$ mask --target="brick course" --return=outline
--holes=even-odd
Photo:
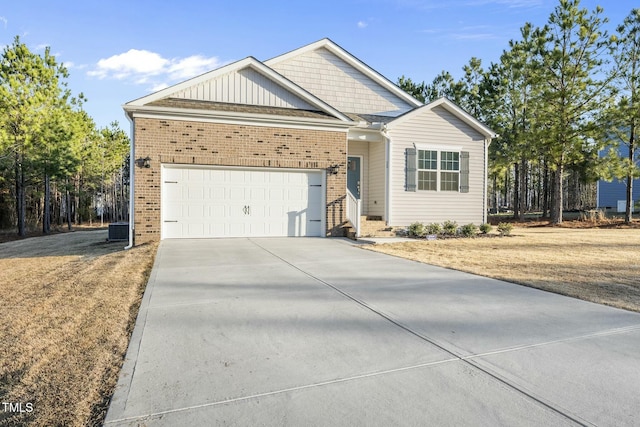
[[[346,220],[346,177],[347,133],[343,132],[225,124],[143,118],[136,118],[134,122],[135,144],[135,158],[151,157],[151,168],[135,168],[135,243],[139,244],[160,239],[161,227],[161,187],[160,176],[161,164],[209,165],[270,168],[323,169],[336,164],[341,166],[337,175],[327,175],[326,192],[326,235],[339,236],[344,234],[343,228]]]

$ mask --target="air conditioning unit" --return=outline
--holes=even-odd
[[[117,222],[115,223],[110,223],[108,229],[108,241],[129,241],[129,223],[125,222]]]

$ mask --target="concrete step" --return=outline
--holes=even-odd
[[[393,227],[387,226],[386,222],[379,216],[362,216],[361,219],[360,237],[393,237],[397,235]]]

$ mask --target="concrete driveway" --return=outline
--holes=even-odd
[[[293,426],[516,425],[639,425],[640,417],[640,315],[511,284],[370,252],[341,239],[284,238],[278,239],[170,240],[161,243],[118,385],[106,418],[106,426],[289,425]]]

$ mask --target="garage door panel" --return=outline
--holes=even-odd
[[[251,188],[249,191],[249,196],[250,200],[252,203],[259,202],[264,202],[268,200],[270,200],[266,197],[267,189],[263,187],[258,187],[256,188]],[[263,184],[262,180],[260,183]]]
[[[163,167],[163,193],[162,209],[163,223],[163,238],[230,237],[265,236],[319,236],[323,235],[321,222],[324,204],[321,173],[304,171],[211,169],[192,167]]]
[[[187,187],[186,192],[186,199],[190,201],[201,201],[205,199],[205,188],[201,185],[195,184]]]

